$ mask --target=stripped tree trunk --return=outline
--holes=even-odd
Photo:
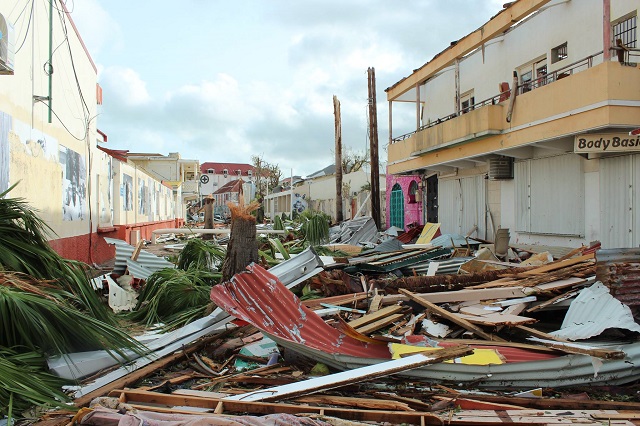
[[[214,229],[214,202],[213,198],[205,198],[204,213],[204,229]],[[203,234],[202,237],[203,240],[211,240],[214,238],[213,234]]]
[[[256,237],[256,218],[250,213],[257,208],[260,203],[253,203],[246,207],[234,205],[230,203],[228,205],[231,211],[231,230],[229,242],[227,246],[227,253],[222,268],[222,277],[223,281],[228,281],[237,273],[245,271],[247,266],[254,262],[258,262],[258,245]]]

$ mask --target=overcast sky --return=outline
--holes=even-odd
[[[267,162],[279,165],[284,174],[307,175],[334,163],[334,130],[333,95],[341,101],[343,150],[364,153],[368,146],[367,103],[367,68],[374,67],[376,75],[380,162],[386,162],[388,133],[388,107],[385,90],[431,59],[452,42],[477,29],[501,9],[504,0],[270,0],[146,0],[67,0],[67,6],[98,69],[98,80],[104,91],[104,102],[99,111],[98,128],[109,136],[108,147],[136,152],[180,153],[182,158],[200,161],[250,163],[252,155],[259,155]],[[394,115],[394,136],[404,133],[399,118]]]

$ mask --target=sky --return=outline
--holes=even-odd
[[[369,146],[367,68],[375,69],[379,152],[379,163],[386,163],[388,138],[388,104],[385,90],[430,60],[452,42],[474,31],[502,9],[504,0],[321,0],[184,0],[179,2],[163,0],[67,0],[66,5],[98,70],[98,81],[103,89],[104,98],[97,120],[97,127],[108,136],[108,148],[167,155],[178,151],[182,158],[207,162],[252,163],[253,155],[280,167],[284,175],[306,176],[334,163],[335,140],[333,96],[340,100],[343,154],[365,154]],[[409,113],[405,123],[394,105],[394,137],[413,130],[414,120]]]

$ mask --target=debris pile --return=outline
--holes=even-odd
[[[627,302],[635,300],[625,288],[637,288],[638,249],[599,250],[599,243],[566,251],[558,258],[548,252],[534,253],[507,246],[504,258],[498,258],[491,242],[439,233],[436,225],[399,234],[379,233],[365,216],[329,229],[311,221],[297,228],[278,223],[288,231],[276,237],[258,235],[259,259],[227,281],[220,280],[225,247],[195,237],[180,245],[175,263],[151,254],[153,247],[133,247],[115,239],[116,263],[112,272],[97,279],[108,293],[110,307],[122,318],[155,329],[136,338],[150,351],[145,355],[126,349],[115,357],[104,351],[69,353],[48,360],[50,373],[78,383],[68,391],[79,410],[74,412],[76,423],[98,425],[137,421],[242,425],[253,424],[551,424],[632,424],[640,410],[636,384],[640,376],[640,328]],[[323,245],[305,243],[302,229],[313,234],[313,242],[324,241]]]

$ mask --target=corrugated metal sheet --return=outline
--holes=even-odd
[[[640,306],[640,248],[630,248],[626,249],[606,249],[596,251],[596,278],[609,288],[612,295],[618,300],[629,306]]]
[[[323,262],[311,247],[294,256],[288,260],[270,268],[269,272],[276,276],[288,289],[299,283],[322,271]]]
[[[466,234],[473,230],[476,225],[478,228],[477,235],[486,236],[486,181],[483,174],[478,176],[439,181],[438,195],[438,217],[441,224],[441,228],[442,232],[457,234]]]
[[[628,247],[636,247],[640,245],[640,155],[627,155],[611,158],[604,158],[600,160],[600,212],[600,239],[604,248]]]
[[[374,244],[378,242],[380,234],[372,217],[368,216],[364,216],[346,221],[337,226],[330,229],[330,242],[356,245],[360,243],[370,243]]]
[[[347,335],[328,325],[316,314],[307,307],[273,275],[258,265],[253,264],[248,267],[248,272],[238,273],[228,282],[214,286],[211,291],[211,298],[218,306],[233,316],[248,322],[267,334],[314,348],[325,353],[342,353],[363,358],[391,359],[386,344],[368,343]]]
[[[423,275],[429,275],[429,270],[435,271],[434,275],[457,274],[461,265],[474,258],[472,257],[457,257],[446,260],[438,261],[431,260],[431,261],[422,262],[400,269],[404,276]]]
[[[428,249],[409,249],[396,252],[380,253],[375,252],[361,256],[353,257],[349,259],[349,266],[343,269],[347,272],[365,271],[384,272],[388,272],[405,267],[428,260],[450,255],[450,250],[436,247]]]
[[[591,287],[581,290],[580,294],[573,300],[566,314],[560,330],[549,334],[571,341],[588,338],[600,335],[604,330],[617,328],[631,331],[640,332],[640,325],[636,324],[630,308],[614,298],[609,292],[608,288],[600,282],[596,282]]]
[[[328,325],[313,312],[308,309],[272,275],[258,265],[251,265],[249,272],[236,274],[231,282],[214,286],[211,295],[213,301],[232,315],[249,322],[282,346],[341,370],[348,370],[378,363],[390,358],[386,345],[365,342],[340,331]],[[611,349],[622,350],[628,355],[623,360],[603,360],[602,365],[596,366],[589,355],[568,355],[542,360],[486,365],[473,365],[450,363],[441,363],[418,368],[398,375],[432,381],[452,381],[456,383],[472,383],[476,386],[491,388],[511,387],[518,388],[572,386],[586,384],[624,384],[640,379],[640,343],[626,345],[616,344]]]
[[[592,357],[587,355],[567,355],[545,360],[499,364],[481,365],[473,365],[450,363],[441,363],[418,368],[411,371],[397,374],[398,376],[434,382],[447,382],[469,384],[479,388],[496,389],[512,388],[525,389],[541,387],[562,387],[589,384],[597,385],[602,384],[613,385],[630,383],[640,379],[640,342],[626,345],[610,345],[611,350],[623,350],[626,354],[626,358],[621,360],[603,360],[603,364],[596,369],[592,361]],[[309,346],[286,340],[276,336],[269,336],[284,347],[300,353],[312,359],[326,364],[336,369],[343,370],[358,368],[378,361],[373,359],[341,354],[330,354]]]
[[[130,260],[135,248],[122,240],[109,238],[105,238],[105,241],[109,244],[115,245],[116,251],[116,257],[113,272],[120,275],[124,274],[127,268],[127,260]],[[175,268],[176,265],[164,259],[144,250],[141,250],[137,260],[138,263],[152,272],[166,268]]]

